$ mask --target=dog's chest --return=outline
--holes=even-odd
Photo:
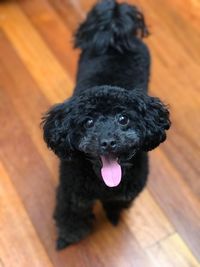
[[[94,172],[91,172],[87,174],[84,185],[84,192],[82,189],[82,193],[84,193],[84,196],[93,199],[97,199],[108,200],[112,199],[112,200],[116,199],[125,200],[131,199],[135,193],[135,189],[133,185],[131,187],[131,182],[129,178],[125,175],[122,176],[122,180],[119,186],[115,187],[108,187],[104,182],[99,171],[98,173]]]

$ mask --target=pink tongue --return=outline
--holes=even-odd
[[[101,170],[101,174],[104,181],[106,185],[110,187],[114,187],[118,185],[120,185],[119,184],[121,180],[122,175],[121,166],[118,164],[117,159],[114,159],[110,157],[101,156],[101,158],[103,166]]]

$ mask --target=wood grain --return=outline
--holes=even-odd
[[[191,252],[187,247],[179,235],[175,234],[163,240],[162,240],[150,248],[149,247],[148,252],[154,262],[159,266],[166,267],[170,266],[177,267],[181,266],[182,267],[198,267],[199,265],[198,261],[195,259]]]
[[[149,188],[155,198],[160,204],[162,208],[170,219],[171,222],[175,227],[177,231],[184,239],[191,248],[197,257],[199,258],[200,232],[200,218],[199,199],[195,196],[193,192],[187,185],[175,168],[174,168],[172,164],[161,150],[156,150],[152,153],[154,157],[151,157],[151,176],[149,182]]]
[[[2,165],[0,163],[0,171],[1,175],[0,186],[0,242],[1,245],[0,256],[2,262],[2,266],[9,266],[24,267],[29,266],[30,262],[29,259],[31,259],[31,266],[39,267],[40,266],[52,267],[53,266],[50,261],[48,256],[45,251],[35,230],[28,216],[25,211],[24,207],[13,186],[8,175]]]
[[[72,89],[72,83],[68,75],[57,61],[43,41],[40,37],[38,33],[32,26],[27,17],[23,14],[21,10],[16,3],[12,2],[10,3],[5,3],[0,6],[0,13],[6,15],[1,24],[2,28],[12,43],[21,59],[26,65],[32,75],[39,85],[41,89],[51,102],[58,102],[64,100],[69,94]]]
[[[26,67],[19,58],[15,52],[14,48],[13,48],[3,32],[0,31],[0,58],[2,69],[0,74],[1,86],[1,90],[5,90],[7,95],[13,100],[12,105],[16,108],[17,116],[21,117],[24,123],[31,135],[32,140],[37,148],[41,154],[47,165],[52,174],[55,175],[55,159],[51,153],[47,153],[46,146],[42,139],[42,132],[38,129],[40,129],[40,120],[45,107],[46,111],[49,108],[50,104],[37,84],[32,78]],[[12,69],[9,67],[12,63]],[[9,56],[9,61],[7,60]]]
[[[59,253],[55,251],[55,241],[56,235],[52,215],[55,202],[55,191],[57,183],[58,162],[55,156],[46,147],[42,139],[42,133],[39,126],[42,113],[48,109],[50,105],[63,100],[70,96],[74,85],[79,51],[73,50],[73,33],[96,0],[11,0],[0,1],[0,174],[0,266],[7,267],[45,266],[65,267],[180,267],[200,266],[200,147],[199,139],[200,131],[200,84],[199,79],[200,67],[200,14],[200,5],[198,0],[130,0],[126,2],[138,5],[144,13],[152,35],[146,41],[150,48],[152,56],[152,74],[150,86],[150,93],[161,98],[170,105],[172,124],[167,141],[150,154],[150,174],[147,188],[136,201],[129,211],[124,212],[119,227],[112,227],[106,219],[99,202],[95,207],[96,222],[93,232],[89,237],[79,243]]]
[[[172,234],[175,231],[165,215],[148,190],[145,190],[140,197],[136,200],[134,204],[129,211],[127,211],[124,217],[124,220],[142,248],[146,248],[151,246],[161,240]],[[156,224],[156,228],[154,227]]]
[[[56,57],[73,79],[75,78],[77,67],[78,54],[78,50],[73,50],[73,43],[74,39],[71,31],[68,27],[66,27],[62,20],[58,15],[51,5],[47,1],[43,0],[34,0],[32,1],[26,0],[19,1],[20,5],[30,20],[46,42],[48,46],[54,53]],[[67,10],[68,14],[69,12],[68,8]]]

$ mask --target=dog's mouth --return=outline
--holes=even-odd
[[[87,157],[87,159],[91,162],[98,168],[100,168],[100,173],[101,177],[105,184],[109,187],[117,187],[120,183],[122,179],[122,168],[126,167],[130,167],[133,165],[133,161],[130,160],[135,156],[135,155],[137,151],[135,148],[133,151],[132,149],[132,153],[123,153],[113,154],[109,153],[105,154],[100,154],[99,156],[95,153],[86,153]]]

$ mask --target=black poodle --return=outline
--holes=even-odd
[[[57,248],[61,249],[84,238],[90,232],[94,216],[92,210],[95,200],[100,200],[111,223],[117,224],[122,210],[128,207],[145,186],[148,173],[148,163],[147,152],[155,148],[166,139],[166,131],[170,126],[169,113],[166,107],[158,98],[148,96],[147,91],[149,77],[150,57],[148,49],[141,39],[149,34],[142,13],[135,7],[124,3],[120,5],[113,0],[103,0],[90,11],[86,19],[80,26],[75,36],[75,46],[82,49],[79,64],[79,69],[77,77],[77,85],[71,98],[51,108],[43,118],[44,140],[60,159],[60,182],[57,193],[57,203],[54,216],[58,230]]]

